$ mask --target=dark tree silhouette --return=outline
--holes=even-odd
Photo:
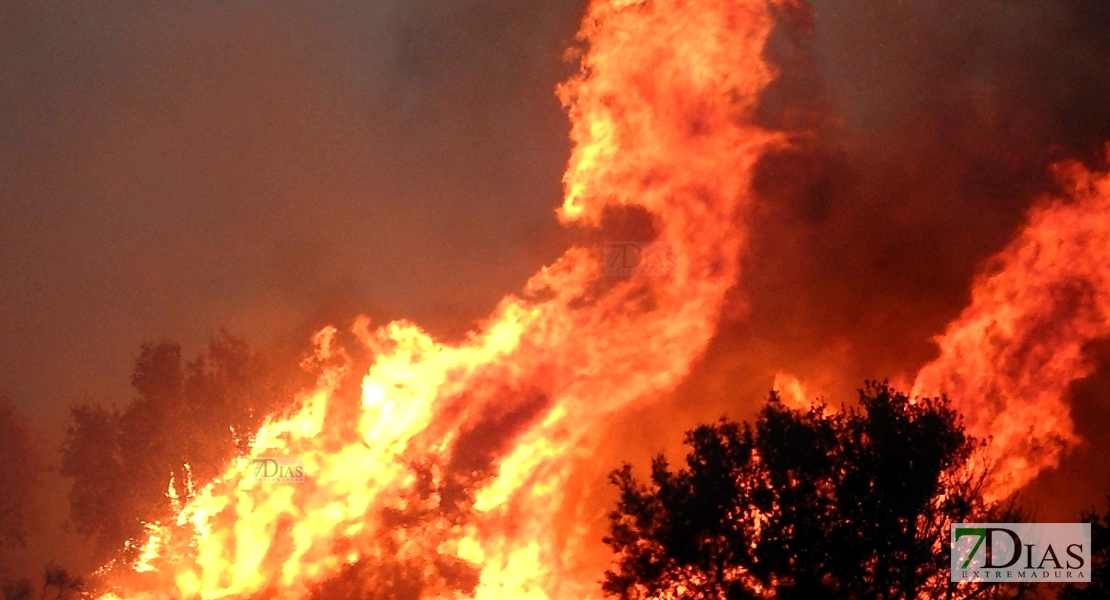
[[[16,581],[6,581],[0,584],[0,592],[2,592],[4,600],[31,600],[33,593],[32,581],[28,578],[23,578]]]
[[[188,497],[193,486],[203,485],[221,472],[231,458],[249,448],[253,436],[267,415],[292,399],[296,390],[312,379],[296,366],[296,360],[271,358],[251,349],[245,342],[224,333],[210,342],[206,352],[191,362],[183,362],[179,344],[171,343],[144,344],[135,363],[131,381],[137,397],[121,411],[98,406],[82,405],[71,409],[71,423],[61,450],[61,474],[75,479],[69,496],[71,519],[76,530],[95,539],[98,560],[105,560],[125,548],[127,540],[142,538],[144,523],[167,517],[173,507],[168,492],[172,480],[173,492],[180,500]]]
[[[4,397],[0,397],[0,548],[25,546],[32,493],[43,465],[32,443],[26,422],[16,411],[11,401]]]
[[[833,412],[819,403],[806,412],[787,409],[773,392],[753,427],[725,420],[688,432],[686,466],[674,472],[661,455],[654,460],[649,484],[638,482],[628,464],[611,475],[620,495],[606,542],[616,553],[616,565],[607,573],[602,587],[610,595],[626,599],[671,598],[706,600],[766,598],[817,600],[827,598],[862,599],[964,598],[1003,594],[1003,589],[993,585],[949,584],[948,564],[949,523],[986,518],[987,511],[980,494],[986,472],[969,467],[970,460],[982,444],[964,433],[960,418],[945,399],[926,398],[915,401],[883,384],[869,383],[860,392],[860,407]]]
[[[39,600],[65,600],[82,597],[85,582],[83,578],[71,574],[65,569],[51,562],[44,567],[42,574],[42,583],[38,596]],[[34,587],[31,579],[26,577],[18,580],[7,580],[0,584],[0,600],[32,600],[34,596]]]
[[[85,586],[83,578],[72,575],[65,569],[51,563],[44,567],[41,600],[47,600],[49,591],[54,590],[50,600],[65,600],[69,598],[79,596]]]
[[[1083,515],[1082,521],[1092,523],[1092,546],[1091,550],[1092,566],[1092,579],[1090,583],[1082,586],[1070,584],[1064,588],[1059,596],[1059,600],[1110,600],[1110,507],[1105,515],[1100,517],[1096,512],[1092,511]]]

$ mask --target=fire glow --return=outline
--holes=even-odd
[[[595,447],[609,417],[676,387],[711,340],[745,248],[753,167],[768,150],[788,143],[783,135],[757,127],[753,112],[775,72],[762,58],[775,7],[764,0],[597,0],[590,5],[580,36],[588,46],[580,74],[558,90],[572,121],[573,151],[565,178],[566,198],[557,216],[566,226],[597,227],[607,209],[633,207],[652,216],[657,241],[668,244],[677,259],[665,277],[605,277],[603,248],[573,248],[531,278],[520,296],[508,296],[462,344],[441,344],[412,323],[397,322],[375,329],[362,319],[354,330],[373,358],[354,415],[337,401],[339,387],[353,368],[327,328],[314,340],[323,375],[292,416],[271,420],[259,431],[251,456],[238,458],[220,479],[196,492],[171,523],[153,524],[137,565],[109,572],[107,600],[253,598],[296,599],[321,594],[319,586],[350,572],[364,590],[416,585],[418,597],[522,600],[596,597],[601,565],[590,563],[588,532],[579,519],[585,492],[572,481]],[[1064,399],[1068,383],[1090,372],[1081,355],[1082,344],[1110,332],[1110,273],[1098,258],[1110,254],[1110,180],[1070,165],[1059,169],[1074,198],[1047,201],[1032,213],[1024,229],[975,285],[972,304],[939,340],[942,356],[919,373],[914,394],[949,393],[968,418],[972,434],[993,436],[1000,466],[991,493],[1006,495],[1058,461],[1060,452],[1076,441]],[[304,460],[305,483],[270,486],[251,479],[252,457],[296,457]],[[1060,310],[1061,297],[1071,292],[1077,308]],[[802,381],[783,381],[797,394],[804,394]]]

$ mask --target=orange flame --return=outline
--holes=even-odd
[[[784,405],[795,410],[808,411],[814,404],[814,399],[810,397],[810,393],[807,385],[793,375],[785,372],[779,372],[775,374],[772,388],[779,396]]]
[[[356,330],[375,358],[363,381],[357,423],[339,417],[337,392],[350,367],[333,345],[334,329],[318,334],[318,358],[329,366],[293,416],[268,422],[259,433],[251,455],[303,457],[307,483],[270,484],[251,481],[250,458],[238,459],[219,480],[199,491],[171,523],[157,525],[142,552],[144,573],[113,574],[109,599],[302,598],[352,564],[393,565],[418,582],[421,597],[460,597],[472,591],[478,599],[579,598],[594,595],[599,568],[582,575],[578,555],[586,536],[579,526],[560,526],[555,515],[580,512],[582,497],[566,483],[597,442],[598,430],[616,412],[675,387],[713,335],[727,290],[737,281],[753,163],[781,137],[752,125],[758,95],[774,76],[760,55],[773,22],[765,0],[595,0],[589,8],[580,37],[590,45],[579,75],[558,90],[572,120],[573,152],[565,178],[566,199],[558,215],[565,224],[598,225],[608,207],[638,207],[652,216],[659,239],[673,247],[675,264],[667,277],[604,277],[601,250],[576,247],[528,281],[523,297],[507,296],[483,325],[460,344],[441,344],[410,323],[394,322],[371,332],[364,321]]]
[[[1027,223],[1012,242],[1000,252],[974,285],[971,303],[937,340],[941,350],[940,357],[919,372],[914,387],[914,395],[948,394],[964,415],[969,431],[976,436],[994,438],[989,452],[996,465],[988,490],[991,499],[1003,498],[1030,481],[1042,470],[1057,466],[1062,452],[1077,442],[1065,397],[1069,384],[1090,374],[1093,367],[1083,357],[1084,344],[1110,333],[1110,264],[1110,175],[1091,173],[1078,163],[1058,164],[1054,171],[1070,198],[1049,198],[1030,211]]]

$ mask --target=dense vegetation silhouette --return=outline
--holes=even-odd
[[[1107,512],[1101,516],[1094,511],[1090,511],[1082,516],[1080,522],[1088,522],[1092,524],[1092,546],[1091,550],[1092,566],[1092,579],[1090,583],[1085,585],[1078,585],[1072,584],[1065,587],[1059,596],[1059,600],[1110,600],[1110,498],[1108,498]]]
[[[784,600],[1016,597],[1023,589],[997,585],[950,584],[948,571],[950,522],[1016,520],[1010,508],[986,505],[981,497],[987,470],[977,466],[986,443],[966,435],[959,415],[944,398],[912,399],[884,384],[869,382],[859,393],[859,406],[834,411],[819,401],[806,411],[789,409],[773,392],[753,425],[724,420],[695,428],[686,435],[687,454],[684,467],[673,470],[662,455],[653,460],[649,482],[638,481],[629,464],[611,474],[620,494],[605,541],[616,554],[615,565],[604,576],[605,593],[624,599],[668,598],[730,600],[773,597]]]
[[[94,539],[98,558],[103,561],[121,554],[125,559],[138,548],[127,540],[142,540],[143,524],[167,517],[173,509],[169,487],[177,498],[186,499],[194,487],[203,485],[220,473],[234,456],[246,452],[263,420],[294,397],[296,390],[312,380],[297,364],[296,358],[266,355],[225,332],[211,340],[205,352],[191,361],[183,361],[180,345],[172,342],[144,343],[135,362],[130,382],[137,396],[121,410],[101,405],[84,404],[71,408],[71,419],[61,451],[60,473],[74,480],[69,494],[70,520],[76,531]]]

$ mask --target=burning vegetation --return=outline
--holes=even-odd
[[[440,344],[412,323],[397,322],[375,329],[361,320],[354,333],[373,361],[365,375],[354,374],[332,328],[317,335],[319,380],[293,414],[263,424],[249,455],[301,457],[309,477],[304,485],[274,486],[251,482],[248,456],[236,459],[220,477],[196,493],[173,519],[153,524],[133,573],[120,568],[109,573],[109,598],[226,597],[306,598],[335,577],[357,579],[363,593],[398,588],[427,597],[531,598],[588,596],[595,593],[588,531],[576,519],[584,491],[575,482],[608,416],[676,386],[712,337],[726,294],[738,277],[753,166],[768,147],[785,143],[783,137],[753,124],[760,92],[774,77],[761,52],[774,20],[765,2],[708,3],[695,9],[680,2],[596,3],[590,7],[581,36],[588,45],[580,73],[559,91],[572,118],[575,147],[565,179],[567,195],[558,217],[570,226],[599,227],[613,213],[639,213],[650,226],[652,238],[671,244],[678,259],[668,277],[605,277],[603,248],[574,248],[530,279],[522,296],[506,297],[487,321],[461,344]],[[351,376],[361,379],[361,394],[352,407],[339,390]]]
[[[1025,589],[950,585],[944,568],[948,523],[1015,515],[1006,500],[1080,441],[1069,412],[1068,387],[1094,371],[1084,349],[1110,331],[1110,175],[1071,160],[1054,167],[1055,188],[1034,206],[1012,240],[975,278],[968,306],[936,340],[941,353],[899,391],[887,384],[867,384],[859,408],[833,409],[811,397],[820,386],[782,373],[754,428],[727,421],[691,431],[686,467],[674,472],[659,458],[645,486],[628,466],[612,475],[620,496],[603,546],[596,512],[597,476],[613,468],[592,459],[613,419],[677,389],[735,309],[751,242],[760,166],[805,141],[768,125],[762,102],[778,73],[766,50],[777,23],[809,14],[793,0],[593,0],[580,29],[579,72],[557,90],[571,122],[572,149],[558,220],[600,239],[631,232],[636,242],[615,254],[604,243],[577,245],[530,278],[520,295],[508,295],[463,341],[445,343],[407,320],[378,325],[360,317],[348,331],[325,327],[313,339],[314,352],[302,361],[261,356],[227,335],[192,362],[182,362],[180,347],[168,343],[143,346],[132,382],[140,398],[122,413],[87,405],[76,408],[60,472],[75,479],[70,502],[79,531],[96,538],[106,562],[88,587],[98,600],[338,599],[578,600],[588,598],[886,598],[1015,596]],[[304,481],[280,484],[260,479],[254,465],[263,460],[296,461]],[[648,272],[613,272],[615,259],[651,251],[663,256]]]

